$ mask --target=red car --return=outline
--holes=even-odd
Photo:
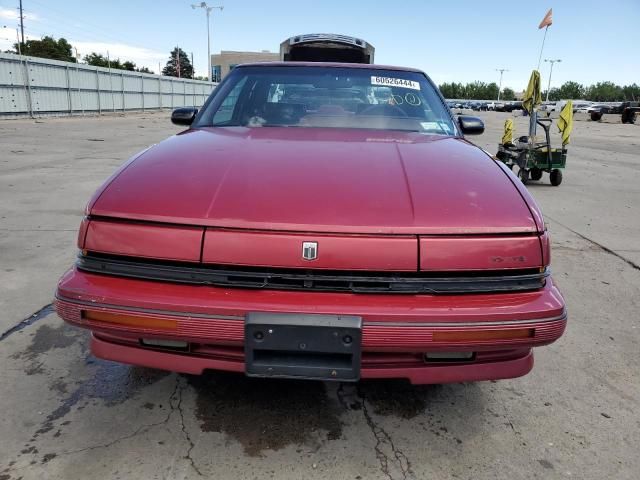
[[[140,153],[123,165],[96,193],[87,206],[78,237],[79,256],[75,265],[60,280],[56,295],[57,312],[66,321],[92,331],[91,349],[98,358],[198,375],[207,369],[243,372],[247,375],[356,381],[361,378],[405,378],[416,384],[511,378],[526,374],[533,366],[532,348],[549,344],[561,337],[566,325],[565,303],[550,275],[550,242],[539,207],[511,171],[462,136],[484,131],[481,120],[471,117],[453,117],[432,81],[419,70],[362,64],[284,62],[238,66],[216,89],[200,111],[191,108],[174,110],[171,120],[191,128]]]

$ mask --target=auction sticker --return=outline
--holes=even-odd
[[[396,87],[407,88],[416,90],[420,90],[420,84],[414,81],[398,78],[387,77],[371,76],[371,84],[374,85]]]

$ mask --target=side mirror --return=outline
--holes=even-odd
[[[458,116],[458,122],[460,127],[463,134],[468,135],[478,135],[483,133],[485,128],[483,122],[480,118],[471,116],[462,116]]]
[[[176,125],[189,126],[192,124],[198,111],[198,109],[194,107],[183,107],[172,110],[171,119],[172,123]]]

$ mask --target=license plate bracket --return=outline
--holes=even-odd
[[[308,314],[280,314],[255,312],[247,315],[245,321],[245,372],[247,376],[347,381],[357,381],[360,377],[362,322],[361,317]]]

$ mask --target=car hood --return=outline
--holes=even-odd
[[[318,232],[401,234],[446,234],[532,232],[537,230],[536,221],[513,177],[480,149],[460,138],[424,135],[411,132],[301,128],[270,128],[219,127],[189,130],[172,137],[149,149],[121,168],[94,197],[88,209],[91,215],[139,220],[232,228]]]

